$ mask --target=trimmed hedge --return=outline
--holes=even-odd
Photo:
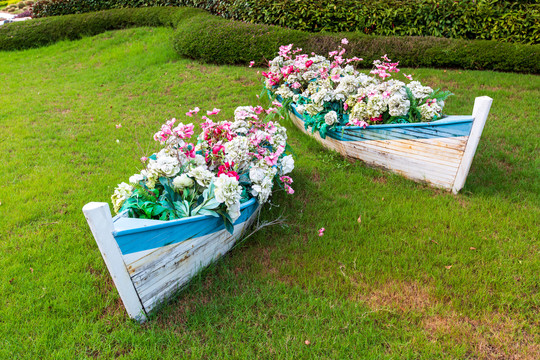
[[[19,22],[10,23],[0,26],[0,50],[19,50],[47,45],[58,41],[79,39],[84,36],[92,36],[110,30],[147,26],[151,27],[172,26],[183,19],[204,12],[198,9],[188,8],[175,8],[158,7],[154,8],[128,9],[117,9],[100,12],[35,19]]]
[[[275,56],[280,45],[292,43],[303,48],[305,52],[327,53],[335,48],[341,38],[349,38],[348,55],[361,57],[365,60],[359,66],[371,67],[371,61],[385,54],[400,61],[401,66],[452,68],[540,73],[540,45],[527,45],[478,40],[463,40],[429,37],[392,37],[370,36],[359,33],[311,33],[274,26],[250,24],[223,19],[198,9],[158,7],[156,8],[118,9],[92,13],[43,18],[7,24],[0,27],[0,50],[16,50],[42,46],[58,41],[95,35],[105,31],[142,26],[171,26],[176,27],[172,42],[177,52],[182,56],[219,64],[248,64],[252,59],[262,66]]]
[[[373,0],[339,0],[323,1],[301,0],[63,0],[39,0],[34,6],[35,17],[81,13],[116,8],[158,6],[185,6],[201,8],[226,18],[261,24],[276,25],[312,32],[328,31],[332,32],[347,31],[359,31],[369,35],[430,36],[467,39],[485,39],[534,44],[540,42],[540,7],[535,0],[508,1],[504,0],[389,0],[385,1]]]
[[[279,45],[292,43],[301,48],[307,53],[313,52],[323,54],[336,49],[341,38],[346,37],[349,41],[347,56],[358,56],[365,60],[358,65],[371,68],[373,60],[378,59],[384,54],[395,60],[399,60],[401,66],[412,67],[458,68],[478,70],[491,70],[536,73],[540,73],[540,45],[513,44],[482,40],[464,40],[429,37],[392,37],[370,36],[359,33],[311,33],[265,25],[247,24],[204,14],[190,18],[179,24],[173,37],[173,43],[177,52],[183,56],[219,64],[248,64],[252,59],[259,65],[266,65],[268,60],[275,56]]]

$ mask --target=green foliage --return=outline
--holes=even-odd
[[[0,50],[16,50],[43,46],[52,43],[62,40],[70,40],[79,39],[84,36],[92,36],[110,30],[147,26],[171,26],[179,19],[194,13],[199,13],[200,10],[185,8],[158,8],[126,9],[117,9],[100,12],[34,19],[21,22],[6,24],[0,27]]]
[[[483,40],[464,40],[414,36],[395,37],[369,36],[358,32],[350,33],[311,33],[265,25],[259,25],[225,20],[205,13],[178,23],[173,39],[174,46],[180,55],[219,64],[247,64],[253,59],[258,65],[266,66],[268,60],[276,56],[279,45],[293,43],[308,53],[326,54],[330,51],[335,50],[341,38],[345,37],[349,39],[349,43],[346,47],[348,56],[357,56],[365,60],[357,66],[371,68],[373,60],[378,59],[384,54],[400,61],[400,66],[414,67],[459,68],[479,70],[490,70],[540,73],[540,45],[514,44]]]
[[[119,212],[127,212],[130,217],[146,219],[165,220],[173,220],[200,215],[206,215],[223,218],[227,230],[232,233],[234,229],[233,223],[224,206],[216,200],[214,192],[215,187],[213,183],[206,189],[201,192],[199,188],[195,183],[195,188],[186,188],[182,190],[175,190],[173,186],[171,178],[160,177],[155,189],[148,189],[144,182],[137,184],[131,195],[123,204]]]
[[[204,61],[223,64],[246,64],[255,59],[261,64],[274,57],[278,46],[288,42],[305,43],[311,35],[307,33],[275,26],[255,25],[234,21],[227,20],[214,16],[205,14],[194,17],[177,24],[177,29],[173,38],[173,45],[179,54],[187,57],[200,59]]]
[[[345,33],[312,33],[273,26],[251,24],[223,19],[198,9],[156,7],[135,9],[117,9],[91,13],[42,18],[3,25],[0,29],[0,50],[15,50],[42,46],[65,39],[73,40],[110,30],[141,26],[172,26],[177,28],[172,40],[176,51],[183,56],[219,64],[247,64],[252,60],[263,66],[276,55],[279,45],[293,43],[308,52],[325,53],[334,49],[342,37],[347,37],[350,41],[347,47],[349,55],[361,57],[365,60],[359,63],[360,67],[370,68],[372,61],[384,54],[399,60],[401,66],[416,67],[455,68],[540,73],[540,45],[513,44],[483,40],[463,40],[414,36],[395,37],[369,36],[359,32]]]
[[[378,1],[333,0],[315,2],[311,0],[223,0],[107,0],[103,1],[89,0],[39,0],[34,7],[34,13],[38,17],[89,12],[115,8],[161,6],[186,6],[202,8],[222,17],[262,24],[274,25],[312,32],[329,31],[329,32],[358,31],[372,35],[397,36],[430,36],[465,39],[482,39],[535,44],[540,42],[540,7],[532,1],[513,2],[498,0],[466,0],[462,1],[446,0],[417,0],[412,2],[404,0]]]

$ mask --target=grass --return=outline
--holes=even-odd
[[[294,177],[295,196],[275,195],[268,219],[284,213],[290,225],[262,230],[192,282],[189,287],[144,326],[129,321],[80,208],[89,201],[107,201],[115,186],[139,169],[138,157],[148,153],[152,135],[163,121],[197,106],[207,110],[218,106],[229,117],[237,105],[255,104],[260,89],[255,69],[206,65],[178,58],[169,44],[170,30],[141,28],[104,34],[74,42],[63,42],[44,48],[3,54],[0,100],[0,154],[0,279],[0,358],[128,358],[132,359],[233,357],[240,358],[363,358],[367,359],[540,358],[540,256],[540,174],[538,104],[540,81],[539,76],[473,71],[406,69],[428,85],[448,88],[455,93],[446,108],[448,114],[470,114],[474,96],[487,95],[495,100],[464,190],[456,196],[344,159],[326,150],[287,123],[291,144],[298,156]],[[320,226],[327,229],[323,237],[317,237]]]

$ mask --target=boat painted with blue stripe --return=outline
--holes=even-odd
[[[433,122],[398,124],[371,125],[365,128],[357,126],[349,126],[328,130],[325,139],[321,138],[318,133],[312,133],[310,129],[306,129],[302,115],[297,112],[293,103],[290,109],[290,117],[294,124],[304,132],[318,140],[323,146],[336,151],[347,157],[361,160],[369,165],[382,168],[399,174],[416,181],[423,182],[457,193],[463,187],[492,103],[492,99],[486,96],[476,98],[472,115],[458,116],[449,116]]]
[[[234,224],[234,230],[232,234],[227,231],[221,218],[205,215],[166,221],[130,218],[124,213],[112,218],[108,203],[89,203],[83,207],[83,211],[129,316],[141,322],[146,320],[148,313],[154,309],[189,282],[199,271],[229,251],[257,217],[260,207],[255,198],[241,204],[241,214]]]

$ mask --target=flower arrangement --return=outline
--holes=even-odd
[[[423,85],[418,81],[413,81],[411,75],[404,75],[408,83],[391,78],[399,71],[399,62],[393,62],[385,55],[379,60],[375,60],[369,76],[355,69],[353,65],[362,58],[344,58],[348,41],[343,39],[338,49],[329,53],[329,58],[319,55],[299,54],[303,49],[292,50],[293,45],[280,46],[279,55],[269,62],[268,72],[262,72],[265,87],[272,95],[283,103],[285,109],[290,110],[292,106],[304,118],[306,130],[310,127],[324,138],[328,130],[333,128],[337,129],[347,126],[357,126],[365,128],[370,125],[435,121],[441,118],[445,99],[452,94],[448,91],[439,91]]]
[[[290,194],[295,193],[291,186],[293,179],[287,175],[294,169],[294,158],[287,153],[287,138],[286,129],[278,123],[270,120],[277,110],[271,108],[266,110],[260,106],[241,106],[234,111],[234,121],[223,121],[215,122],[208,117],[220,113],[218,108],[207,112],[207,116],[202,116],[201,132],[194,141],[194,124],[177,123],[176,119],[168,120],[154,136],[154,140],[161,144],[161,150],[148,158],[141,159],[146,163],[146,168],[129,178],[129,183],[124,182],[118,185],[112,196],[113,207],[117,213],[126,211],[129,217],[164,220],[170,220],[199,215],[221,216],[224,220],[227,230],[232,233],[235,220],[240,216],[240,204],[255,197],[260,204],[267,202],[276,183]],[[196,117],[200,109],[196,108],[185,113],[189,117]]]

